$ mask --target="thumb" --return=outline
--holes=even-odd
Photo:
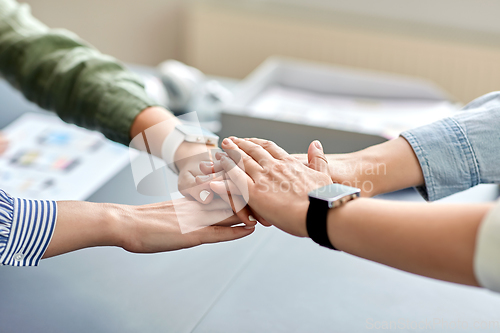
[[[325,173],[329,172],[328,171],[328,162],[324,154],[322,145],[321,145],[320,141],[316,140],[310,143],[308,151],[308,159],[309,167],[314,170]]]
[[[208,183],[197,184],[196,178],[194,177],[192,173],[188,171],[183,173],[179,175],[178,186],[179,191],[182,195],[186,196],[190,196],[197,201],[203,204],[207,204],[211,202],[214,197],[214,195],[210,187],[210,184]]]

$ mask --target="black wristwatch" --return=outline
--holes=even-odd
[[[358,198],[360,195],[360,189],[339,184],[331,184],[312,191],[308,194],[310,203],[307,214],[306,223],[307,231],[310,238],[315,242],[322,246],[335,250],[337,250],[332,244],[329,239],[327,231],[327,217],[329,209],[337,207],[348,201]]]

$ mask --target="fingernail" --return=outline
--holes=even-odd
[[[230,139],[226,138],[222,141],[223,146],[224,145],[230,145],[231,141]]]
[[[210,192],[206,190],[204,190],[200,192],[200,199],[204,202],[210,194]]]
[[[257,219],[251,215],[248,216],[249,221],[256,222],[257,222]]]
[[[254,229],[255,228],[255,224],[254,226],[245,226],[244,229],[249,229],[247,230]]]
[[[227,154],[225,153],[219,152],[218,151],[215,155],[216,160],[220,160],[222,156],[227,156]]]
[[[320,142],[321,141],[315,140],[314,143],[316,147],[317,148],[322,150],[322,146]]]
[[[214,184],[216,186],[224,185],[225,187],[225,185],[224,181],[213,181],[209,184]]]
[[[205,182],[211,179],[212,177],[209,175],[199,175],[195,178],[198,178],[200,181]]]
[[[213,162],[209,161],[204,161],[200,163],[203,164],[208,167],[212,167],[213,166]]]

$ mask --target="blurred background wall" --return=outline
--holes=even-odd
[[[417,1],[395,0],[185,0],[27,0],[36,16],[51,27],[64,27],[77,33],[102,51],[127,62],[154,65],[165,59],[174,58],[199,68],[209,74],[243,78],[270,55],[280,55],[353,67],[417,76],[432,80],[449,92],[458,100],[465,103],[484,93],[500,89],[500,21],[497,17],[500,10],[500,0],[423,0]]]

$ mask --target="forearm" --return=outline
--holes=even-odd
[[[328,216],[328,235],[333,245],[342,251],[413,273],[447,281],[471,285],[478,285],[473,270],[473,260],[478,226],[486,214],[493,206],[492,204],[458,205],[445,205],[418,203],[403,203],[361,198],[353,201],[340,208],[331,210]]]
[[[114,209],[112,204],[105,204],[75,201],[61,201],[57,203],[58,209],[58,213],[56,225],[52,239],[43,257],[47,258],[73,251],[85,248],[99,246],[119,246],[118,229],[118,222],[116,218],[116,214],[113,214]]]
[[[57,222],[50,242],[42,258],[47,258],[85,248],[100,246],[116,246],[135,253],[152,253],[176,250],[195,246],[205,243],[210,243],[233,240],[249,235],[253,232],[253,228],[235,227],[230,227],[241,222],[232,212],[229,205],[221,200],[215,200],[209,205],[202,205],[192,200],[180,199],[175,201],[163,202],[141,206],[135,206],[101,203],[94,203],[74,201],[62,201],[57,203]]]
[[[342,183],[349,186],[361,188],[363,196],[372,196],[401,189],[422,185],[424,181],[419,162],[409,143],[404,138],[400,137],[399,138],[374,146],[368,148],[361,151],[348,154],[334,154],[326,155],[329,163],[329,169],[333,182]]]

